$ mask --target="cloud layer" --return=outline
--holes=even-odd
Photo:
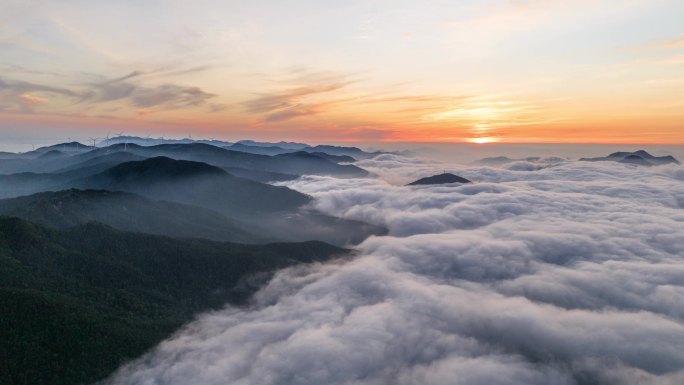
[[[613,163],[590,163],[556,160],[535,162],[536,167],[477,167],[449,166],[396,156],[384,156],[365,162],[380,178],[345,180],[307,176],[288,184],[315,197],[315,207],[327,213],[387,225],[390,235],[372,238],[360,245],[361,255],[353,260],[284,270],[257,295],[252,306],[243,309],[231,308],[204,315],[139,360],[122,368],[109,382],[113,384],[643,384],[681,384],[684,380],[684,170],[679,166],[643,168]],[[477,183],[460,186],[407,187],[400,185],[417,175],[425,176],[447,168]]]

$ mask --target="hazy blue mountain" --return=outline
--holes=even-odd
[[[69,160],[71,164],[62,168],[55,170],[56,173],[70,171],[77,169],[85,169],[89,168],[94,170],[99,169],[103,171],[106,169],[128,161],[139,161],[147,158],[130,152],[119,151],[98,155],[89,153],[74,157]]]
[[[139,161],[131,161],[122,163],[107,170],[101,177],[105,176],[114,182],[119,183],[128,182],[139,183],[160,178],[177,178],[192,177],[202,175],[226,175],[227,173],[219,168],[202,162],[178,160],[160,156]]]
[[[160,236],[117,231],[105,225],[93,223],[62,231],[52,230],[15,218],[0,217],[0,306],[3,312],[0,323],[0,383],[8,385],[28,385],[43,384],[58,385],[89,384],[105,377],[124,363],[139,356],[175,331],[199,312],[222,307],[227,303],[243,304],[258,287],[268,280],[274,270],[300,263],[323,261],[343,255],[349,251],[318,242],[293,244],[245,245],[193,239],[176,239]]]
[[[57,189],[72,178],[62,175],[31,173],[15,173],[17,174],[0,175],[0,199],[20,196],[43,191],[48,191]]]
[[[495,157],[490,157],[477,160],[472,163],[481,165],[494,166],[499,166],[508,163],[519,161],[535,162],[540,160],[540,157],[532,157],[513,159],[503,156],[499,156]]]
[[[301,170],[308,169],[313,172],[306,172],[300,174],[308,174],[331,175],[339,177],[364,177],[368,175],[368,172],[354,165],[339,165],[335,162],[325,158],[330,156],[328,155],[321,156],[303,151],[297,151],[299,152],[287,153],[273,156],[272,158],[287,164],[290,167]],[[334,173],[328,172],[330,165],[335,165]]]
[[[229,146],[223,147],[229,150],[244,152],[255,154],[268,155],[270,156],[297,151],[300,150],[286,149],[281,147],[275,146],[263,146],[247,145],[243,143],[236,143]]]
[[[271,156],[259,155],[226,150],[212,145],[194,143],[190,144],[168,144],[146,147],[133,144],[117,144],[71,155],[54,153],[55,161],[44,161],[40,159],[22,160],[31,163],[30,168],[51,171],[0,175],[0,198],[11,198],[48,191],[57,191],[69,189],[123,191],[140,195],[155,201],[162,200],[210,209],[236,223],[246,232],[269,238],[277,237],[286,240],[322,239],[338,245],[356,244],[371,234],[381,234],[387,230],[363,223],[338,219],[299,209],[310,201],[310,197],[283,187],[270,186],[261,182],[292,180],[298,176],[295,171],[304,174],[336,175],[341,177],[366,176],[368,172],[352,165],[341,165],[334,162],[352,160],[345,156],[297,151]],[[102,221],[120,228],[150,231],[151,226],[130,228],[125,224]],[[159,230],[164,234],[186,234]],[[213,235],[207,235],[214,239],[223,239]]]
[[[354,157],[347,155],[333,155],[307,147],[300,149],[288,149],[276,146],[251,146],[241,143],[237,143],[230,146],[223,147],[230,150],[245,152],[255,154],[269,155],[272,156],[290,153],[304,152],[312,154],[321,158],[329,160],[335,163],[350,163],[356,161]]]
[[[512,159],[508,157],[502,156],[499,156],[495,157],[489,157],[480,159],[473,162],[474,164],[490,166],[498,166],[515,161],[515,159]]]
[[[331,161],[337,163],[349,163],[354,162],[357,160],[351,156],[347,155],[332,155],[324,152],[320,152],[316,151],[314,152],[310,152],[311,154]]]
[[[638,150],[624,157],[623,160],[630,156],[637,156],[648,161],[649,163],[658,165],[659,164],[668,164],[672,163],[677,164],[681,163],[677,159],[672,156],[663,156],[657,157],[652,155],[644,150]]]
[[[102,170],[127,161],[142,160],[149,157],[123,150],[128,146],[121,145],[120,147],[114,146],[103,148],[99,148],[66,157],[53,162],[42,164],[36,164],[35,160],[28,167],[31,171],[43,173],[58,173],[78,169],[82,169],[99,167]]]
[[[278,240],[274,237],[259,236],[248,232],[239,224],[209,209],[177,203],[151,200],[132,193],[116,191],[71,189],[57,192],[47,192],[16,198],[0,200],[0,215],[13,216],[55,228],[67,228],[95,221],[100,222],[121,230],[180,237],[191,237],[245,243],[261,243]]]
[[[257,154],[276,155],[289,152],[303,151],[313,153],[323,153],[331,155],[350,157],[354,159],[366,159],[381,154],[381,152],[374,152],[372,153],[366,152],[356,147],[352,147],[325,145],[321,145],[311,146],[303,143],[281,142],[276,143],[262,142],[257,142],[249,140],[242,140],[226,148],[239,151],[249,152]]]
[[[61,151],[57,150],[52,150],[42,154],[35,158],[38,159],[58,159],[63,158],[69,156],[69,155]]]
[[[38,173],[51,172],[70,164],[70,159],[77,155],[87,153],[94,149],[92,146],[87,146],[77,142],[70,142],[47,146],[28,152],[15,154],[11,157],[9,156],[0,158],[0,174],[7,174],[25,172],[34,172]]]
[[[378,155],[382,154],[382,152],[374,152],[372,153],[366,152],[356,147],[335,146],[329,145],[318,145],[310,148],[304,149],[302,151],[313,152],[323,152],[327,154],[332,155],[349,156],[355,159],[364,159],[371,158]]]
[[[94,147],[75,141],[67,142],[46,146],[41,147],[31,151],[20,154],[24,157],[31,158],[35,158],[46,153],[53,151],[59,151],[65,154],[71,155],[89,151]]]
[[[318,158],[325,159],[334,162],[334,163],[353,162],[356,160],[350,156],[342,155],[331,155],[326,153],[320,152],[316,152],[298,151],[296,152],[285,153],[278,155],[274,156],[283,159],[281,158],[298,159],[307,159],[312,160]]]
[[[10,174],[23,172],[50,173],[82,166],[78,164],[89,162],[94,159],[120,152],[129,153],[141,159],[162,156],[180,160],[188,160],[201,162],[225,168],[234,168],[246,170],[254,170],[255,174],[251,179],[260,180],[264,178],[258,174],[263,172],[290,175],[302,175],[307,174],[343,177],[359,177],[367,175],[366,171],[354,165],[342,165],[336,163],[349,158],[342,159],[320,154],[310,157],[296,156],[277,158],[273,156],[231,150],[213,145],[201,143],[188,143],[164,144],[149,146],[143,146],[131,143],[119,143],[107,147],[89,148],[79,152],[68,153],[62,152],[56,148],[42,152],[34,157],[24,158],[0,159],[0,174]],[[50,156],[44,155],[50,152]]]
[[[84,189],[97,189],[132,192],[158,200],[166,200],[206,207],[232,217],[236,216],[241,217],[274,212],[295,210],[310,201],[310,197],[287,188],[269,185],[233,176],[220,168],[199,162],[179,160],[163,157],[156,157],[144,160],[122,163],[103,172],[71,183],[72,187]]]
[[[631,164],[632,164],[644,166],[653,166],[654,164],[640,156],[633,154],[629,155],[628,155],[623,158],[619,160],[616,161],[620,163]]]
[[[120,152],[107,155],[82,162],[63,168],[51,173],[40,173],[28,172],[0,175],[0,198],[9,198],[46,191],[56,191],[65,189],[72,186],[72,181],[102,172],[116,165],[128,161],[145,159],[130,153]],[[58,164],[64,164],[67,162],[61,162]]]
[[[656,157],[644,150],[639,150],[634,152],[614,152],[605,157],[585,158],[581,158],[580,161],[613,161],[622,163],[646,166],[650,166],[668,164],[681,164],[678,160],[672,156],[664,156]]]
[[[57,150],[53,150],[46,153],[36,154],[30,157],[23,157],[4,159],[0,159],[0,174],[9,174],[27,172],[31,172],[40,173],[53,171],[58,168],[60,164],[70,157],[70,155]]]
[[[360,222],[334,218],[300,208],[311,201],[310,197],[287,188],[268,185],[231,175],[220,168],[199,162],[174,160],[169,158],[159,157],[147,159],[143,161],[123,163],[104,172],[70,183],[75,188],[134,192],[152,199],[176,202],[208,208],[239,222],[240,227],[251,233],[290,241],[321,240],[338,245],[345,245],[359,242],[371,235],[385,233],[385,229]]]
[[[93,157],[108,151],[112,152],[125,150],[139,156],[148,157],[162,156],[180,160],[186,160],[202,162],[220,167],[233,168],[298,175],[308,174],[353,177],[364,176],[368,173],[361,168],[351,165],[340,165],[320,157],[312,157],[305,160],[296,157],[290,158],[279,158],[271,156],[229,150],[211,145],[199,143],[189,144],[165,144],[147,147],[130,144],[128,145],[118,144],[92,151],[87,155]]]
[[[407,186],[424,185],[449,184],[452,183],[471,183],[471,181],[465,178],[449,173],[442,173],[444,174],[435,175],[427,177],[422,178],[408,184]]]
[[[293,180],[299,177],[299,175],[288,174],[282,173],[265,171],[253,170],[243,168],[235,167],[224,167],[222,168],[232,175],[243,178],[263,183],[275,182]]]
[[[240,140],[236,142],[236,143],[248,146],[265,147],[279,147],[288,150],[301,150],[310,147],[309,145],[304,143],[290,142],[281,141],[279,142],[262,142],[251,140]]]
[[[123,135],[121,136],[115,136],[108,139],[101,139],[97,144],[98,147],[106,147],[115,144],[121,144],[125,143],[130,144],[134,144],[142,146],[151,146],[163,144],[178,144],[201,143],[222,147],[220,146],[226,146],[232,144],[231,142],[211,139],[197,139],[188,138],[178,139],[160,138],[142,137]]]
[[[340,245],[359,242],[370,235],[383,233],[385,229],[358,222],[338,219],[299,209],[310,201],[310,197],[287,188],[274,186],[235,176],[218,167],[199,162],[181,161],[163,157],[121,163],[108,169],[109,162],[117,162],[121,159],[138,156],[131,153],[120,152],[91,159],[94,164],[87,167],[88,161],[79,163],[82,167],[54,174],[35,174],[29,173],[0,176],[0,197],[9,198],[46,191],[57,191],[71,188],[97,190],[122,191],[138,194],[153,200],[163,200],[201,207],[212,210],[226,217],[247,233],[258,234],[260,238],[276,238],[291,241],[319,239]],[[128,227],[120,222],[114,223],[101,220],[118,228],[167,234],[186,234],[181,232],[157,231],[144,230],[144,227]],[[296,178],[291,175],[263,172],[258,172],[264,180],[286,180]],[[283,154],[283,157],[292,157],[305,162],[316,156],[308,153]],[[209,234],[208,238],[221,239],[218,234]],[[245,174],[254,177],[255,173],[244,169]],[[239,175],[241,170],[230,169]],[[188,233],[193,236],[197,233]]]

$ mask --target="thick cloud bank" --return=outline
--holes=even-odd
[[[302,178],[286,184],[315,197],[315,207],[330,214],[387,225],[390,236],[371,238],[359,246],[362,255],[352,260],[286,270],[278,274],[247,309],[230,308],[202,316],[142,359],[123,368],[109,381],[113,384],[464,384],[474,385],[525,384],[684,384],[684,170],[679,166],[644,168],[612,163],[585,163],[553,159],[525,165],[518,162],[501,168],[450,166],[388,155],[369,160],[363,166],[380,177],[371,179]],[[476,182],[460,186],[405,187],[398,184],[446,169]]]

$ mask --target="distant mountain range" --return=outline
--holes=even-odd
[[[115,144],[125,143],[141,145],[142,146],[150,146],[162,144],[180,144],[201,143],[208,144],[220,147],[223,146],[230,145],[233,143],[225,141],[212,139],[201,139],[185,138],[179,139],[142,137],[126,135],[120,135],[107,138],[101,138],[96,144],[97,147],[106,147]]]
[[[66,142],[48,146],[41,147],[37,149],[33,150],[29,152],[21,153],[21,156],[28,158],[35,158],[56,151],[65,154],[75,154],[85,152],[95,148],[95,147],[87,145],[81,143],[76,141]]]
[[[295,142],[287,142],[283,141],[277,142],[262,142],[251,140],[240,140],[235,143],[238,144],[242,144],[247,146],[266,147],[278,147],[290,150],[301,150],[305,148],[310,147],[308,144]]]
[[[325,261],[350,252],[337,246],[360,244],[367,236],[387,234],[385,227],[325,215],[309,207],[312,197],[288,188],[265,183],[293,179],[309,174],[343,178],[369,176],[368,172],[353,164],[358,159],[374,155],[356,148],[285,143],[198,141],[193,140],[152,142],[141,138],[111,138],[103,146],[88,146],[75,142],[62,143],[23,153],[0,153],[0,305],[4,311],[0,321],[0,384],[88,384],[103,378],[126,361],[134,359],[192,319],[195,314],[230,303],[240,305],[278,268],[314,261]]]
[[[107,147],[113,144],[121,144],[125,143],[143,146],[154,146],[164,144],[189,144],[193,143],[206,144],[225,148],[230,150],[265,155],[277,155],[285,153],[301,151],[308,152],[319,152],[331,155],[338,155],[351,157],[353,161],[372,157],[382,153],[378,152],[369,153],[355,147],[350,147],[323,145],[311,146],[305,143],[289,142],[262,142],[251,140],[240,140],[234,143],[217,140],[194,140],[190,138],[180,139],[172,139],[144,138],[132,136],[119,136],[100,141],[98,147]]]
[[[342,160],[353,160],[338,154],[310,154],[305,151],[298,151],[271,156],[231,150],[203,143],[175,144],[163,144],[151,146],[141,146],[136,144],[124,143],[101,148],[83,147],[83,151],[70,153],[65,152],[55,149],[39,153],[36,149],[35,156],[30,157],[25,154],[17,154],[16,158],[0,159],[0,172],[5,174],[25,172],[34,172],[39,173],[54,172],[60,169],[73,167],[79,164],[86,165],[90,159],[120,152],[127,152],[139,157],[144,158],[163,156],[175,159],[197,161],[221,167],[244,170],[244,172],[253,171],[256,175],[257,180],[262,179],[263,173],[272,173],[292,175],[303,175],[307,174],[343,177],[359,177],[368,175],[367,171],[350,164],[337,164]],[[60,144],[52,147],[60,148]]]
[[[0,209],[0,213],[10,214],[59,228],[84,223],[88,220],[99,221],[120,229],[175,236],[192,237],[253,243],[269,240],[300,241],[316,239],[339,245],[360,242],[371,234],[384,234],[386,229],[363,223],[329,217],[303,208],[312,198],[292,190],[263,183],[272,180],[291,180],[299,175],[269,170],[318,172],[328,174],[365,176],[368,172],[352,165],[340,165],[318,154],[299,151],[270,156],[231,151],[207,144],[168,144],[145,147],[132,144],[116,144],[106,148],[85,148],[79,153],[69,154],[46,147],[40,150],[41,155],[33,159],[18,159],[30,172],[0,175],[0,199],[36,195],[2,203],[10,208]],[[127,217],[117,214],[136,206],[136,213]],[[344,156],[326,154],[330,159],[343,160]],[[107,192],[127,192],[129,195],[108,195]],[[1,167],[15,160],[0,160]],[[167,210],[170,218],[165,222],[163,212]],[[79,190],[98,190],[86,193]],[[96,209],[96,201],[103,205]],[[39,194],[52,191],[53,195]]]
[[[97,142],[97,147],[107,147],[114,144],[132,144],[142,146],[154,146],[164,144],[190,144],[195,143],[212,145],[218,147],[222,147],[230,150],[265,155],[276,155],[285,153],[301,151],[310,152],[319,152],[326,153],[330,155],[339,155],[352,157],[356,160],[369,158],[381,153],[379,152],[369,153],[355,147],[350,147],[323,145],[312,146],[304,143],[290,142],[262,142],[250,140],[240,140],[236,142],[229,142],[217,140],[197,140],[189,138],[181,139],[172,139],[146,138],[131,136],[118,136]],[[44,148],[38,150],[44,151]]]
[[[317,151],[316,148],[306,147],[305,148],[296,150],[273,146],[249,146],[241,143],[237,143],[232,145],[223,147],[229,150],[237,151],[255,154],[268,155],[272,156],[286,154],[309,154],[329,160],[338,163],[351,163],[357,160],[357,159],[347,153],[355,153],[355,151],[346,150],[349,148],[337,148],[334,150],[328,149],[329,152]],[[365,153],[363,155],[355,154],[360,159],[364,159],[375,154]]]
[[[611,161],[628,164],[632,164],[644,166],[651,166],[667,164],[681,164],[678,160],[672,156],[654,156],[644,150],[640,150],[633,152],[616,152],[604,157],[580,158],[579,161]],[[562,161],[562,158],[551,158],[531,157],[514,159],[502,156],[483,158],[472,163],[489,166],[499,166],[517,161],[538,162],[543,159],[545,161]]]
[[[680,162],[675,158],[671,156],[664,156],[656,157],[644,150],[641,150],[633,152],[616,152],[611,154],[606,157],[588,158],[581,158],[580,161],[612,161],[621,163],[638,165],[643,166],[652,166],[668,164],[680,164]]]
[[[499,166],[504,164],[513,162],[518,161],[522,161],[535,162],[540,160],[540,157],[530,157],[518,159],[513,159],[508,157],[502,156],[498,156],[496,157],[490,157],[477,160],[473,162],[475,164],[491,166]]]
[[[138,161],[125,162],[103,172],[70,182],[69,186],[81,189],[92,189],[130,192],[156,199],[184,203],[212,209],[225,215],[243,217],[275,212],[292,211],[309,202],[310,197],[284,187],[279,187],[233,176],[221,168],[200,162],[180,160],[163,157],[156,157]]]

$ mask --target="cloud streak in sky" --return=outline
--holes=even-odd
[[[139,71],[135,71],[125,76],[108,81],[96,83],[92,85],[92,90],[89,98],[91,102],[107,102],[111,101],[122,100],[135,107],[142,108],[177,109],[203,105],[210,99],[216,96],[203,90],[199,87],[170,84],[165,84],[153,86],[144,86],[128,81],[144,74]]]
[[[45,95],[51,97],[65,97],[71,100],[75,100],[82,97],[79,93],[66,88],[54,87],[23,81],[4,80],[0,78],[0,111],[5,111],[31,113],[34,111],[33,107],[37,104],[41,104],[48,101],[47,97],[36,96],[35,94]]]
[[[295,268],[280,272],[247,309],[230,308],[204,315],[139,360],[124,367],[108,381],[112,384],[521,384],[680,384],[684,379],[684,267],[684,173],[681,166],[661,166],[648,169],[614,163],[584,163],[555,159],[538,161],[539,169],[452,166],[385,154],[363,164],[381,177],[370,179],[301,178],[286,184],[315,197],[314,206],[326,213],[383,224],[389,228],[389,236],[371,238],[359,246],[361,255],[352,261]],[[414,176],[442,171],[446,167],[476,182],[461,186],[406,187],[401,185]]]
[[[46,103],[54,99],[58,105],[68,104],[81,106],[81,108],[117,103],[141,109],[173,110],[203,106],[208,106],[210,111],[219,111],[226,107],[219,103],[208,104],[216,95],[207,92],[197,86],[186,86],[168,83],[157,85],[144,85],[138,80],[147,74],[141,71],[134,71],[124,76],[109,80],[88,83],[80,87],[63,88],[23,81],[0,79],[0,110],[29,113],[34,111],[34,106]],[[198,72],[202,68],[190,70]]]
[[[323,76],[316,74],[301,73],[296,81],[304,84],[273,93],[267,93],[246,101],[243,104],[247,112],[263,116],[263,120],[268,122],[281,121],[301,116],[313,115],[319,113],[322,107],[330,102],[311,99],[340,90],[356,82],[348,79],[343,76]]]

